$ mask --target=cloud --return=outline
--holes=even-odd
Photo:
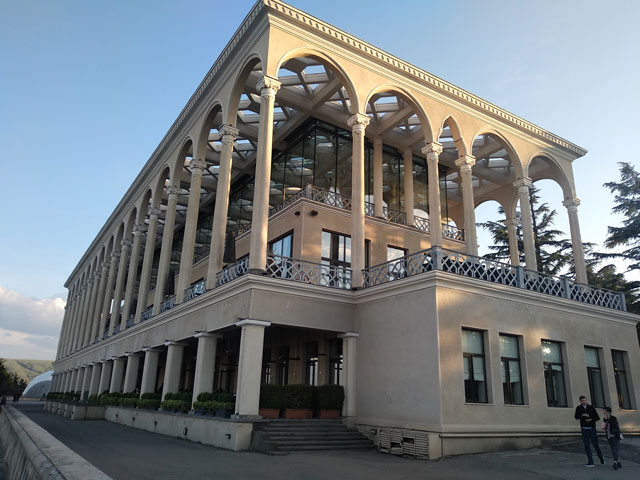
[[[53,360],[57,351],[58,336],[36,335],[0,328],[0,352],[2,352],[2,358],[34,359],[47,360]]]
[[[38,299],[25,297],[16,292],[0,286],[0,330],[27,334],[33,337],[45,337],[58,338],[64,314],[65,299],[60,295],[49,298]]]

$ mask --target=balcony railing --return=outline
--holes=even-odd
[[[160,313],[162,313],[169,310],[175,306],[175,302],[176,298],[175,295],[171,297],[164,300],[161,304],[160,309]]]
[[[148,308],[142,312],[141,317],[141,322],[144,321],[145,321],[151,318],[153,313],[153,307],[150,307]]]
[[[351,290],[351,269],[347,267],[322,264],[295,259],[288,257],[274,255],[270,255],[267,260],[266,271],[266,275],[273,278],[280,278],[303,283],[323,286],[347,290]]]
[[[113,335],[115,335],[119,333],[120,331],[120,324],[117,324],[114,328],[112,334]]]
[[[246,257],[241,260],[225,268],[217,274],[216,281],[216,286],[220,286],[230,282],[248,273],[248,257]]]
[[[133,327],[135,320],[135,315],[132,314],[129,318],[126,323],[126,329]]]
[[[206,280],[202,280],[197,283],[193,285],[189,288],[185,290],[185,302],[205,293],[206,289]]]
[[[412,254],[378,265],[363,269],[363,280],[365,288],[420,274],[430,271],[437,270],[550,295],[617,310],[626,311],[625,294],[577,283],[567,278],[557,277],[496,261],[459,252],[438,248],[433,248]]]

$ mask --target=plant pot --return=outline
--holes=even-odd
[[[260,408],[259,411],[259,415],[266,419],[275,419],[279,418],[280,414],[280,409],[272,408]]]
[[[286,408],[285,411],[285,417],[283,418],[290,419],[303,419],[312,418],[313,413],[312,409],[294,409]]]
[[[230,418],[230,416],[234,413],[234,409],[218,409],[214,412],[216,417],[226,418]]]
[[[336,409],[320,409],[319,412],[319,418],[322,419],[339,419],[341,416],[341,411]]]

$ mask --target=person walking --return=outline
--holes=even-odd
[[[614,460],[613,467],[616,470],[622,467],[619,457],[619,448],[621,431],[616,417],[611,414],[611,407],[604,407],[603,415],[604,417],[602,426],[605,431],[606,437],[611,449],[612,455]]]
[[[580,422],[582,437],[583,442],[588,461],[585,467],[594,467],[593,459],[589,443],[592,443],[600,460],[601,465],[605,463],[604,459],[599,446],[596,429],[596,423],[600,418],[595,408],[587,403],[587,398],[583,395],[579,397],[580,403],[576,408],[574,418],[581,421]]]

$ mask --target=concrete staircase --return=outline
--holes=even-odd
[[[339,420],[273,420],[253,424],[252,449],[259,452],[276,454],[281,453],[299,451],[343,450],[370,450],[376,448],[372,442],[356,430],[350,430]]]

